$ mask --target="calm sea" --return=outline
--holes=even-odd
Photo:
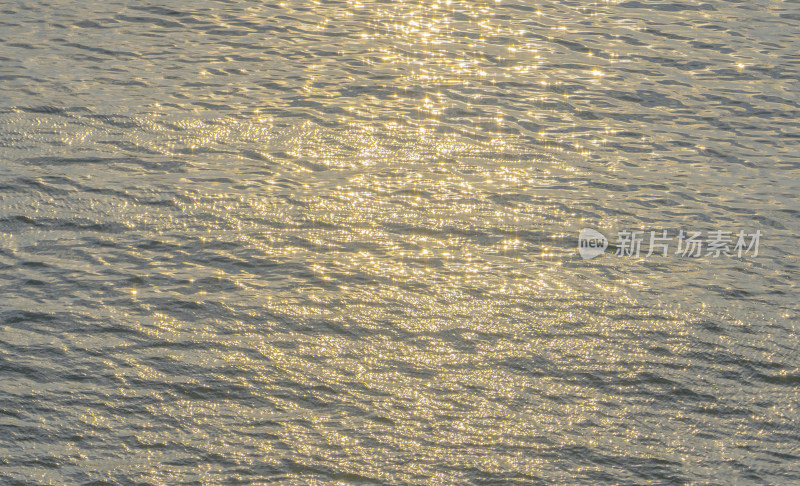
[[[0,483],[4,485],[601,484],[800,485],[800,269],[800,4],[797,0],[467,1],[118,1],[0,1]],[[610,241],[604,255],[585,260],[579,252],[579,231],[593,229]],[[653,235],[668,237],[668,249],[647,255]],[[638,257],[623,236],[642,240]],[[688,254],[681,232],[699,244]],[[727,241],[718,257],[711,243]]]

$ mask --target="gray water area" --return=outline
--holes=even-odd
[[[61,1],[0,1],[0,485],[488,484],[800,484],[798,237],[800,228],[800,4],[796,1],[354,1]],[[691,257],[676,253],[679,231],[718,232],[761,234],[757,253]],[[622,231],[666,232],[673,241],[667,255],[627,255],[617,237]],[[579,255],[579,231],[596,229],[611,241],[604,254],[589,260]]]

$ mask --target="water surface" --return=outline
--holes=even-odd
[[[789,1],[576,2],[572,1],[320,1],[68,2],[35,0],[3,3],[0,25],[0,482],[11,484],[789,484],[800,482],[797,258],[800,208],[800,3]],[[762,231],[757,258],[578,257],[576,236],[586,226],[612,235],[621,230]]]

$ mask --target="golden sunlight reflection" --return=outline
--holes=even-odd
[[[797,387],[794,250],[797,165],[795,15],[779,2],[763,10],[738,2],[522,2],[515,0],[366,0],[290,2],[116,2],[84,1],[77,10],[66,2],[4,2],[2,32],[0,234],[0,364],[3,368],[1,463],[10,484],[259,484],[263,483],[486,484],[698,483],[747,481],[785,485],[777,460],[795,458],[796,405],[786,398]],[[711,230],[761,229],[771,245],[758,258],[615,257],[614,234],[622,230]],[[607,253],[586,261],[575,240],[584,227],[608,235]]]

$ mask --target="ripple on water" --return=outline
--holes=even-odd
[[[6,432],[0,442],[0,477],[12,484],[341,482],[346,483],[699,483],[784,484],[798,481],[797,257],[798,211],[798,17],[790,6],[773,2],[623,2],[582,5],[569,2],[365,2],[242,4],[208,1],[157,6],[85,1],[80,8],[43,0],[5,7],[0,28],[0,355],[0,418]],[[575,234],[585,226],[604,230],[759,230],[765,234],[758,259],[600,258],[586,262],[577,255]]]

